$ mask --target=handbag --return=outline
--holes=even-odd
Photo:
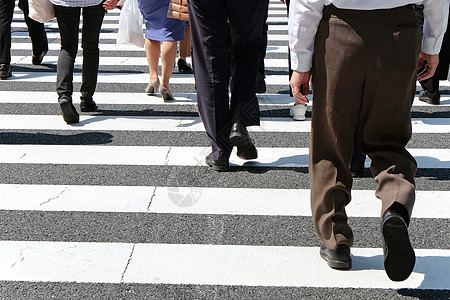
[[[185,21],[189,21],[188,9],[187,4],[187,0],[171,0],[169,4],[168,12],[167,13],[167,17],[170,18],[179,19]]]
[[[144,47],[144,36],[142,26],[143,22],[143,18],[138,6],[138,0],[126,0],[121,10],[119,18],[119,26],[117,38],[117,44],[132,44],[142,48]]]
[[[29,17],[34,20],[38,22],[43,23],[47,22],[54,18],[55,18],[55,14],[53,4],[48,0],[29,0]]]

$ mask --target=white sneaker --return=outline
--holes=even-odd
[[[294,105],[290,110],[290,116],[292,116],[294,120],[298,121],[302,121],[306,119],[305,113],[306,113],[307,106],[306,105],[298,104],[296,105]]]

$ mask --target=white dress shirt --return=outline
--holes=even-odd
[[[366,10],[385,9],[399,7],[411,4],[424,4],[424,19],[422,46],[422,51],[428,54],[438,54],[440,50],[444,34],[447,27],[450,0],[425,0],[421,1],[413,0],[291,0],[289,10],[289,44],[291,52],[291,68],[300,72],[305,72],[310,71],[312,63],[312,59],[314,48],[314,38],[323,13],[324,6],[332,4],[337,7],[343,9]]]

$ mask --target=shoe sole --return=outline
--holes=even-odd
[[[59,104],[60,104],[60,106],[63,118],[65,122],[69,124],[72,123],[78,123],[79,121],[79,116],[76,112],[74,107],[70,100],[64,99],[62,99]]]
[[[320,255],[327,263],[331,268],[341,270],[346,270],[351,268],[351,260],[350,260],[347,262],[335,260],[331,258],[327,255],[320,251]]]
[[[382,231],[386,252],[384,262],[385,270],[389,278],[393,281],[402,281],[407,279],[413,271],[416,259],[415,254],[410,242],[406,224],[400,217],[390,217],[383,225]]]
[[[255,159],[258,157],[256,147],[249,141],[247,137],[242,135],[242,134],[236,132],[232,134],[231,133],[229,140],[232,145],[237,147],[237,156],[242,159],[246,160]]]

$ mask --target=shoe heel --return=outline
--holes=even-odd
[[[165,101],[167,101],[174,100],[173,96],[169,88],[165,85],[161,85],[160,88],[160,92],[165,103]]]
[[[148,85],[145,90],[145,92],[151,95],[155,95],[157,90],[160,83],[158,78],[151,79]]]

